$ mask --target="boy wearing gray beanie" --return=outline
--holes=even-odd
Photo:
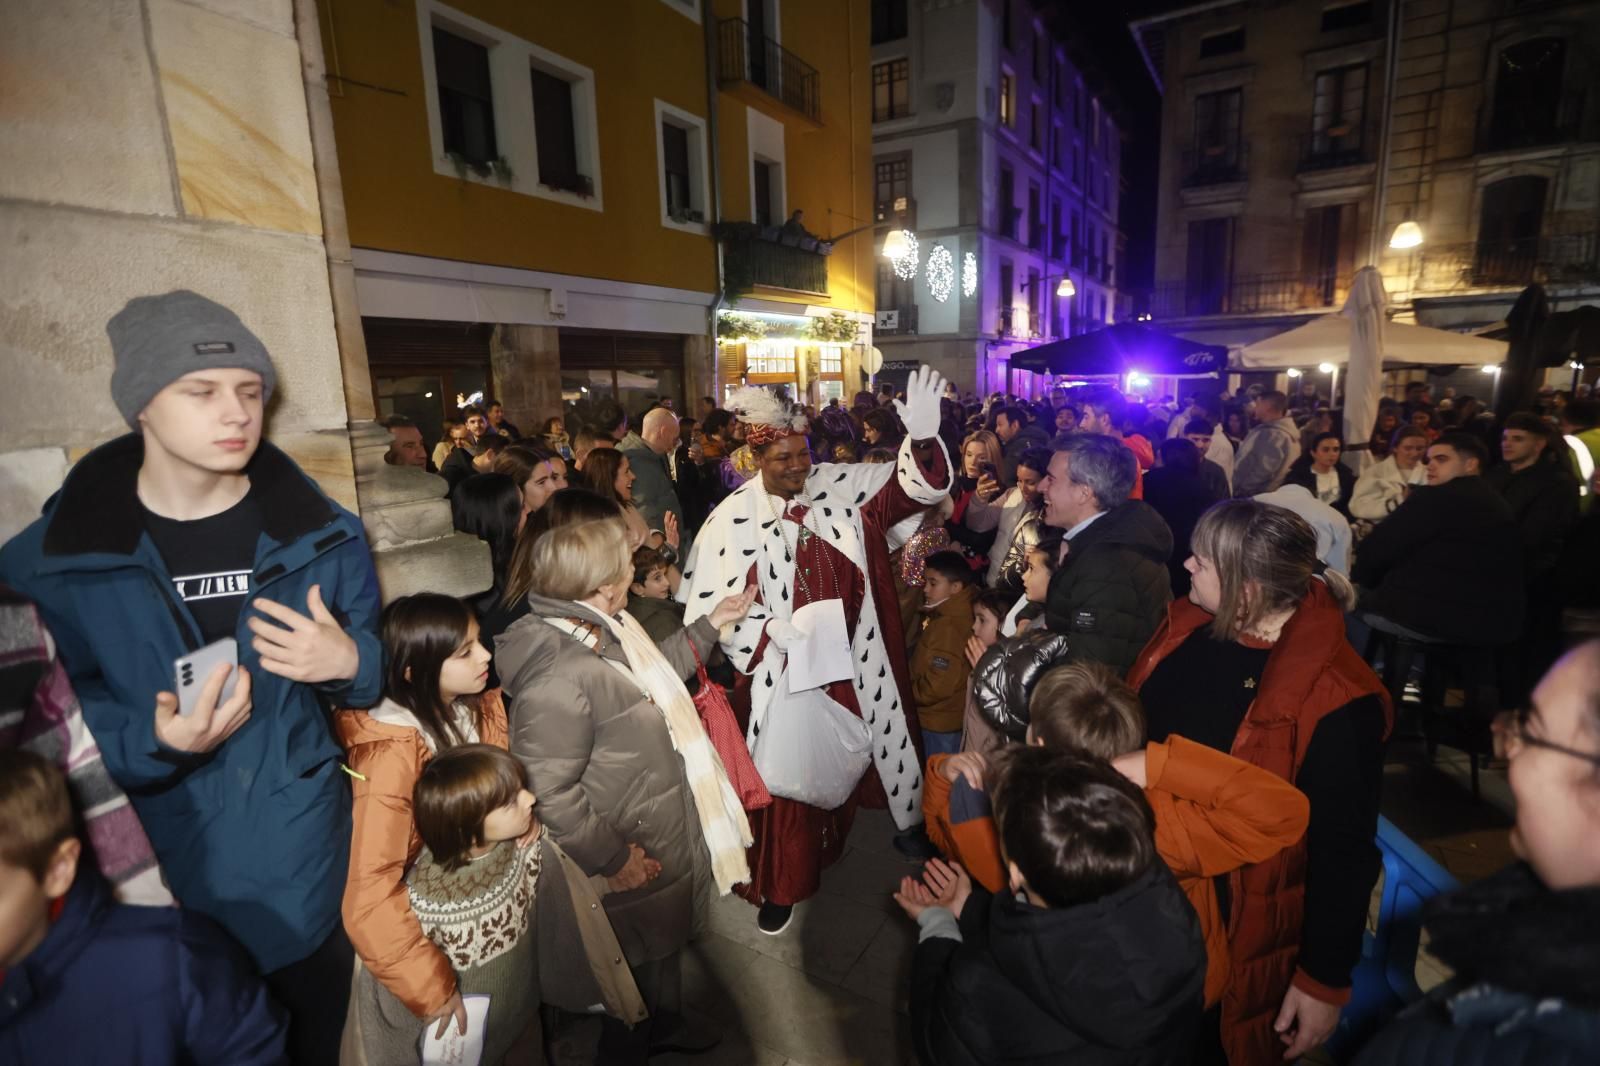
[[[0,578],[34,599],[52,632],[108,769],[133,800],[178,902],[215,919],[245,947],[290,1016],[290,1053],[295,1063],[336,1063],[354,959],[339,915],[350,842],[350,793],[323,706],[370,706],[380,696],[379,594],[360,519],[334,503],[287,455],[262,439],[264,411],[277,384],[265,345],[232,310],[192,291],[134,298],[107,323],[114,363],[111,394],[133,432],[102,445],[77,462],[42,517],[0,549]],[[231,640],[235,654],[201,676],[178,669],[178,661]]]

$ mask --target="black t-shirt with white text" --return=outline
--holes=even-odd
[[[143,508],[146,527],[172,578],[174,590],[199,624],[203,646],[235,634],[240,610],[251,589],[251,580],[262,523],[260,508],[253,494],[247,493],[237,504],[213,516],[190,521],[168,519]]]

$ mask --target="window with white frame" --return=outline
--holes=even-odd
[[[1010,128],[1014,128],[1016,123],[1016,83],[1015,76],[1008,70],[1003,70],[1000,79],[999,102],[999,116],[1001,125]]]
[[[786,174],[785,129],[782,123],[753,108],[746,108],[748,144],[750,156],[751,204],[751,219],[759,225],[768,226],[780,224],[787,218],[785,180]]]
[[[663,225],[704,233],[708,201],[705,120],[657,99],[655,106],[657,145]]]
[[[599,138],[594,73],[588,68],[436,0],[418,0],[417,11],[434,172],[463,180],[490,183],[521,193],[602,211],[603,207],[599,167]]]
[[[444,151],[471,166],[486,166],[498,158],[488,46],[435,25],[431,33],[439,106],[438,111]]]

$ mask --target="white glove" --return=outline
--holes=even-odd
[[[766,633],[770,640],[786,653],[791,646],[803,642],[806,638],[807,634],[787,620],[775,618],[767,622]]]
[[[925,440],[937,436],[941,421],[941,397],[946,383],[937,371],[927,366],[921,366],[912,373],[905,390],[907,400],[903,403],[896,400],[895,407],[910,440]]]

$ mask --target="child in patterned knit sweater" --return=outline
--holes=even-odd
[[[449,960],[461,999],[489,996],[482,1063],[499,1063],[538,1010],[534,938],[529,933],[543,855],[540,827],[533,816],[534,796],[527,788],[524,767],[502,748],[473,742],[443,750],[424,767],[412,793],[415,827],[425,847],[405,877],[408,900],[425,936]],[[476,1018],[446,1014],[435,1023],[417,1017],[363,967],[358,977],[355,1005],[367,1062],[418,1062],[420,1040],[443,1035],[447,1028],[476,1025]]]
[[[537,1026],[540,1004],[606,1011],[637,1022],[644,1008],[624,965],[614,972],[592,969],[598,957],[621,952],[607,922],[599,915],[598,902],[565,854],[548,838],[533,814],[535,802],[522,764],[502,748],[488,744],[462,744],[440,753],[423,769],[412,794],[415,825],[424,848],[406,876],[408,900],[425,936],[448,958],[464,1001],[488,997],[482,1064],[500,1063],[515,1045],[538,1047],[542,1041]],[[461,1022],[448,1014],[435,1025],[417,1018],[364,969],[359,975],[354,1002],[368,1063],[417,1061],[422,1039],[440,1036]]]

